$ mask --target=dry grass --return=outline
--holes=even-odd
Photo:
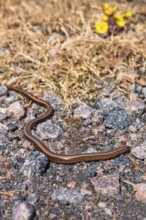
[[[107,84],[105,78],[112,77],[117,85],[119,91],[130,94],[132,84],[136,82],[146,86],[146,80],[145,76],[146,70],[146,28],[146,15],[145,8],[142,4],[134,3],[129,3],[125,1],[110,1],[122,11],[132,10],[134,15],[124,31],[115,36],[111,36],[105,39],[100,38],[95,32],[95,23],[100,20],[103,14],[102,9],[102,1],[88,0],[58,0],[28,0],[24,1],[20,0],[4,0],[0,2],[0,17],[1,21],[0,26],[0,79],[2,85],[12,83],[36,94],[39,95],[46,90],[52,90],[62,95],[66,105],[70,104],[73,98],[78,96],[82,99],[86,98],[91,99],[100,95],[101,91],[96,85],[98,81],[103,81],[105,87]]]

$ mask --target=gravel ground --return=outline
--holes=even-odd
[[[24,124],[31,120],[44,111],[44,108],[21,100],[19,95],[3,86],[0,87],[0,132],[1,182],[0,190],[1,192],[1,220],[38,220],[69,220],[94,220],[98,219],[103,220],[107,219],[116,220],[142,220],[146,219],[146,176],[145,172],[146,156],[146,88],[136,85],[133,88],[133,99],[130,100],[122,95],[118,95],[113,101],[110,97],[111,88],[115,89],[113,84],[103,92],[107,95],[93,102],[85,101],[84,103],[77,99],[71,110],[64,110],[64,106],[60,97],[55,94],[46,91],[44,95],[44,100],[50,101],[55,109],[55,113],[52,118],[36,126],[32,132],[43,141],[50,150],[59,154],[71,154],[108,151],[119,147],[123,145],[129,145],[131,148],[131,152],[106,161],[98,161],[77,163],[73,165],[66,165],[50,163],[47,157],[35,150],[34,146],[25,139],[23,130]]]

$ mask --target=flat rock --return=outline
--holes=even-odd
[[[136,193],[135,196],[138,201],[146,202],[146,184],[142,183],[144,184],[141,184]]]
[[[43,154],[39,152],[35,151],[37,152],[35,152],[27,159],[25,161],[21,169],[20,168],[20,172],[22,172],[25,176],[30,177],[39,175],[43,174],[46,170],[49,162],[47,157]]]
[[[33,220],[33,219],[35,215],[35,209],[33,205],[27,202],[21,202],[19,203],[13,207],[12,214],[12,220]]]
[[[68,204],[72,204],[76,206],[81,206],[82,197],[80,193],[73,189],[69,189],[62,187],[58,189],[55,189],[52,195],[52,199],[55,200],[56,200],[62,203],[63,204],[67,205]]]
[[[62,98],[58,95],[52,92],[45,92],[44,95],[43,99],[47,102],[51,104],[53,107],[53,108],[57,110],[59,105],[63,104],[62,103]]]
[[[133,114],[134,113],[140,116],[144,111],[145,110],[145,106],[143,102],[142,101],[134,100],[127,100],[124,105],[125,110],[129,113],[127,114]]]
[[[39,133],[40,138],[44,140],[47,140],[51,138],[54,139],[58,137],[60,135],[61,135],[62,132],[62,128],[58,125],[54,124],[51,120],[47,120],[47,121],[37,125],[37,129],[36,130],[38,135]]]
[[[100,177],[97,179],[97,177],[96,177],[92,179],[92,183],[96,192],[98,193],[96,194],[107,194],[111,196],[115,196],[115,195],[119,194],[120,190],[119,176],[117,175],[107,175]]]
[[[3,96],[7,94],[8,90],[6,86],[0,86],[0,96]]]
[[[97,125],[101,125],[103,122],[103,116],[101,115],[96,115],[91,118],[91,122],[94,124],[95,123]]]
[[[141,145],[136,147],[131,150],[131,152],[136,158],[141,159],[146,159],[146,139]]]
[[[98,109],[102,110],[104,115],[105,116],[106,116],[111,112],[116,109],[119,109],[119,106],[120,108],[119,104],[112,100],[108,98],[103,98],[101,99],[96,101],[95,104],[95,108]]]
[[[145,98],[146,98],[146,88],[145,86],[142,90],[143,93]]]
[[[5,135],[6,135],[8,131],[8,127],[4,124],[0,123],[0,134]]]
[[[131,120],[129,116],[125,110],[113,110],[115,111],[110,112],[108,116],[105,117],[104,124],[106,128],[119,129],[124,129],[130,125],[131,124]]]
[[[93,108],[92,108],[85,103],[82,103],[79,107],[74,110],[74,118],[79,118],[80,117],[86,119],[90,117],[93,111]]]
[[[8,96],[0,96],[0,105],[4,103],[7,97]]]
[[[116,89],[116,85],[114,84],[110,84],[110,85],[104,88],[103,91],[104,96],[110,96],[111,93]]]
[[[25,112],[24,105],[19,101],[17,101],[13,103],[8,107],[8,111],[12,112],[16,120],[19,120],[24,116]]]
[[[9,105],[15,102],[16,101],[18,101],[18,97],[13,91],[12,94],[10,96],[5,99],[5,103]]]

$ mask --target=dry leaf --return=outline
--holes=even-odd
[[[146,173],[145,172],[136,162],[135,159],[129,156],[128,157],[132,162],[137,169],[138,170],[142,172],[142,173]]]
[[[136,83],[140,84],[142,86],[146,86],[146,78],[145,80],[141,78],[142,79],[136,79]]]
[[[146,184],[142,183],[135,184],[129,181],[125,181],[124,179],[124,182],[129,184],[132,185],[134,191],[138,191],[139,190],[141,186],[145,185],[146,187]]]
[[[14,190],[12,191],[1,192],[0,190],[0,192],[1,195],[6,195],[11,197],[14,196],[15,193],[18,192],[23,191],[27,191],[25,190]]]

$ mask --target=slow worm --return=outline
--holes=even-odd
[[[71,164],[79,162],[88,161],[105,160],[113,158],[123,153],[130,151],[130,147],[128,146],[123,146],[108,152],[96,153],[77,154],[73,155],[59,155],[48,150],[44,143],[36,137],[32,135],[31,130],[34,126],[40,122],[44,121],[45,119],[49,118],[53,115],[54,111],[50,103],[48,103],[44,101],[33,96],[33,95],[22,89],[14,87],[10,85],[7,85],[7,88],[14,91],[19,93],[25,96],[36,103],[47,108],[47,111],[43,114],[27,123],[24,128],[24,133],[27,139],[34,144],[35,148],[39,151],[46,155],[49,159],[49,161],[57,163],[66,164]]]

